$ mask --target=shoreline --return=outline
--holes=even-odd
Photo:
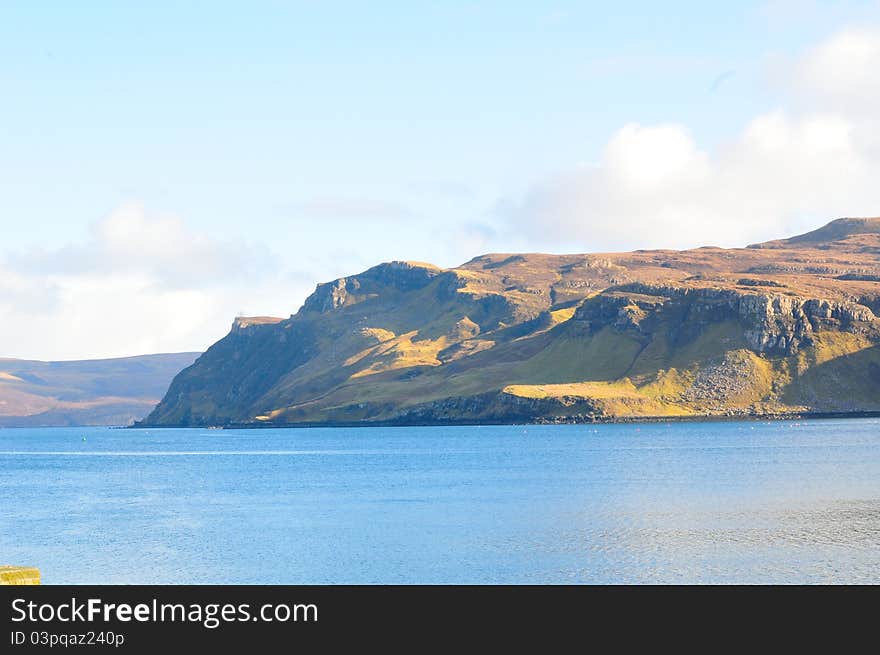
[[[454,426],[469,427],[517,425],[585,425],[618,424],[685,423],[703,423],[752,421],[757,422],[803,420],[880,418],[880,411],[858,411],[854,412],[808,412],[755,415],[709,415],[621,417],[563,420],[493,420],[477,421],[473,420],[425,421],[385,421],[270,423],[230,423],[221,425],[197,424],[193,425],[173,424],[136,424],[128,426],[109,426],[113,429],[179,429],[184,428],[224,430],[302,428],[434,427]]]

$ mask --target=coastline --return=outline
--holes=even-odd
[[[664,416],[616,417],[598,417],[590,419],[581,419],[573,417],[562,417],[558,420],[534,420],[530,421],[516,420],[497,420],[400,421],[396,420],[382,421],[273,423],[264,422],[256,423],[230,423],[221,425],[199,424],[146,424],[138,423],[128,426],[114,426],[110,429],[170,429],[191,428],[224,430],[300,428],[432,427],[455,426],[470,427],[516,425],[578,425],[623,424],[686,423],[707,423],[753,421],[757,422],[803,420],[880,418],[880,411],[855,411],[853,412],[808,412],[777,414],[756,414]]]

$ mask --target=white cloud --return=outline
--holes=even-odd
[[[286,317],[314,286],[313,278],[286,271],[268,249],[222,241],[189,229],[179,218],[148,215],[139,205],[125,205],[94,225],[90,237],[84,244],[73,244],[55,251],[19,254],[0,262],[0,355],[43,359],[99,357],[204,349],[224,334],[236,314],[274,313]]]
[[[92,226],[90,237],[85,243],[69,245],[59,250],[47,252],[35,249],[9,258],[17,269],[33,272],[72,275],[94,272],[121,273],[147,273],[165,287],[218,286],[245,276],[258,277],[277,267],[274,255],[264,246],[215,239],[208,235],[189,230],[181,219],[174,216],[148,215],[140,203],[126,203]]]
[[[788,78],[788,84],[796,102],[801,106],[814,110],[829,111],[864,120],[874,119],[880,109],[880,29],[857,28],[841,30],[808,51],[800,58],[786,66],[782,66],[777,77]]]
[[[543,246],[572,250],[609,250],[639,247],[689,247],[710,244],[731,246],[778,237],[841,216],[880,214],[880,159],[874,110],[880,107],[880,31],[859,30],[837,33],[792,64],[789,106],[751,119],[733,140],[714,149],[701,149],[684,124],[626,125],[611,136],[597,165],[579,168],[536,185],[519,200],[502,202],[498,212],[512,221],[515,228]]]
[[[805,82],[820,92],[836,94],[878,89],[878,79],[876,73],[876,68],[880,54],[880,34],[875,30],[847,30],[837,34],[810,51],[803,60],[802,67]]]

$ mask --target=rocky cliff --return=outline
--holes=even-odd
[[[880,411],[880,219],[841,219],[808,234],[740,249],[703,248],[686,251],[643,251],[588,255],[490,254],[449,270],[417,262],[392,262],[319,286],[298,312],[286,319],[237,319],[231,332],[175,378],[165,397],[143,425],[249,425],[575,421],[684,416],[767,415]]]

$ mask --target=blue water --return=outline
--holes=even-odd
[[[235,431],[204,430],[0,429],[0,562],[38,566],[46,583],[874,583],[880,582],[880,420],[869,419],[763,423],[753,422],[629,425],[310,429]]]

